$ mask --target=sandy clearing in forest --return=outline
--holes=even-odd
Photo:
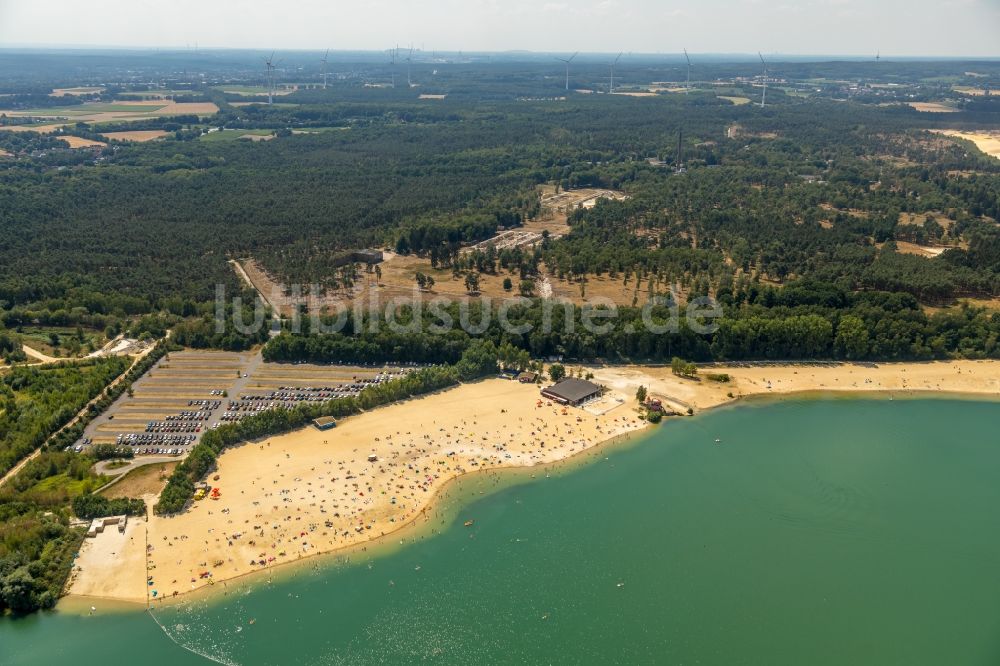
[[[975,132],[971,131],[947,130],[929,130],[932,132],[947,136],[960,138],[972,141],[983,153],[1000,159],[1000,130]]]
[[[897,252],[905,254],[911,254],[931,258],[937,257],[944,253],[949,248],[945,247],[931,246],[924,246],[905,241],[896,241]]]

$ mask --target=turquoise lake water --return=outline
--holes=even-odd
[[[0,621],[0,665],[72,664],[76,666],[222,664],[552,664],[973,665],[1000,664],[1000,403],[945,399],[894,400],[803,398],[779,402],[749,403],[667,423],[647,437],[603,452],[598,459],[564,472],[495,488],[490,477],[471,478],[451,494],[461,506],[444,531],[387,553],[329,557],[276,578],[229,586],[227,595],[157,610],[154,618],[143,612],[82,614],[65,611]]]

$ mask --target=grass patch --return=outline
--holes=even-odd
[[[266,136],[273,134],[274,130],[264,129],[241,129],[233,130],[228,129],[204,134],[199,139],[200,141],[207,142],[219,142],[234,141],[245,135]]]
[[[64,473],[48,477],[42,480],[29,490],[29,494],[65,493],[68,497],[73,497],[93,491],[105,484],[109,480],[106,476],[94,475],[79,480]]]

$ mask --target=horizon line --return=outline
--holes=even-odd
[[[329,50],[330,54],[382,54],[397,47],[389,47],[384,49],[368,48],[334,49],[320,46],[309,48],[298,47],[240,46],[169,45],[147,46],[115,44],[103,45],[53,43],[13,43],[0,45],[0,51],[123,51],[183,53],[277,51],[288,53],[311,53]],[[573,51],[552,50],[512,49],[505,50],[425,49],[414,47],[415,52],[445,55],[481,56],[498,55],[506,56],[525,55],[541,57],[566,54]],[[991,61],[1000,60],[1000,55],[942,55],[905,53],[895,54],[881,54],[881,61],[890,62],[894,59],[919,60],[946,60]],[[813,59],[874,59],[875,55],[864,53],[816,53],[767,51],[770,57],[806,58]],[[731,51],[733,52],[686,50],[691,55],[718,57],[743,57],[756,59],[758,52]],[[644,58],[671,56],[684,57],[683,49],[676,51],[630,52],[625,56]],[[580,51],[579,55],[616,55],[615,51]]]

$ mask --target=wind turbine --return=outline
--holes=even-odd
[[[767,79],[767,64],[765,60],[760,52],[758,52],[761,61],[763,66],[763,88],[761,105],[762,109],[766,103]]]
[[[687,84],[685,90],[685,94],[688,94],[690,88],[691,78],[691,62],[685,47],[683,50],[687,63]]]
[[[875,59],[876,65],[878,65],[880,61],[880,50],[877,50],[876,56]]]
[[[621,51],[610,66],[610,81],[609,94],[613,94],[614,90],[614,71],[615,67],[619,61],[623,54]]]
[[[566,91],[569,91],[569,66],[572,61],[578,54],[576,51],[571,57],[567,59],[559,58],[557,56],[556,60],[563,62],[565,65],[565,87]]]
[[[268,58],[263,58],[266,68],[266,81],[268,100],[268,104],[271,105],[273,100],[273,82],[274,78],[273,73],[275,66],[273,60],[274,54],[273,50],[271,56]]]
[[[327,49],[325,54],[321,61],[323,65],[323,90],[327,89],[327,82],[328,70],[327,65],[328,61],[329,49]]]
[[[407,67],[407,79],[408,87],[412,87],[411,70],[411,64],[412,58],[413,48],[411,45],[408,55],[406,59]]]

